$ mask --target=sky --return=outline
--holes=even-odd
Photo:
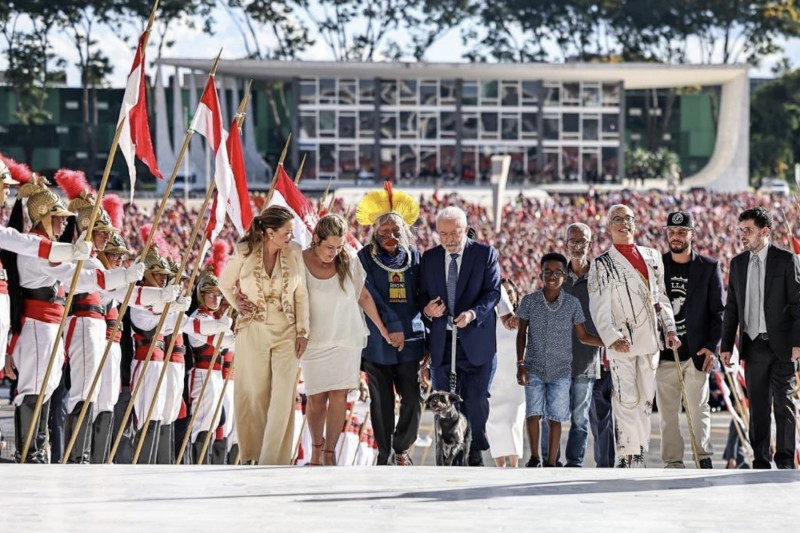
[[[173,47],[165,49],[164,56],[169,57],[200,58],[213,58],[222,47],[222,57],[230,59],[246,56],[246,49],[241,35],[229,13],[218,6],[214,13],[216,32],[214,36],[205,35],[200,29],[192,29],[183,24],[171,24],[168,38],[175,43]],[[110,86],[115,87],[124,87],[126,77],[132,61],[134,39],[127,43],[109,29],[103,28],[98,36],[103,52],[110,58],[114,71],[110,78]],[[430,62],[461,62],[464,51],[458,28],[447,33],[428,50],[425,59]],[[784,47],[784,53],[766,57],[758,68],[751,68],[750,77],[773,77],[770,69],[785,56],[789,58],[793,66],[800,66],[800,40],[795,39],[779,43]],[[68,86],[77,86],[79,82],[79,74],[74,64],[77,60],[77,54],[71,41],[66,34],[55,34],[52,39],[52,44],[68,61],[67,80]],[[331,53],[321,38],[302,55],[303,60],[333,60]],[[699,47],[689,44],[690,55],[699,53]],[[7,64],[4,53],[0,58],[0,70],[4,69]],[[148,58],[152,60],[155,56],[155,49],[148,49]],[[261,44],[273,45],[267,36]],[[136,31],[131,28],[131,35]],[[269,35],[266,31],[261,35]]]

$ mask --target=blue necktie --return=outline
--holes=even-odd
[[[450,256],[451,259],[449,264],[447,281],[446,285],[449,311],[455,316],[455,307],[456,291],[458,276],[458,268],[457,259],[459,254],[455,253],[451,253]]]

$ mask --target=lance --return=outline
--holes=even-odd
[[[153,222],[151,231],[146,242],[141,257],[145,257],[151,246],[155,235],[157,225],[166,207],[166,203],[178,173],[180,166],[188,148],[190,140],[194,133],[193,129],[188,129],[180,152],[160,205]],[[113,337],[118,329],[128,305],[135,286],[131,285],[120,307],[119,316],[112,330],[109,341],[106,347],[105,359],[110,349]],[[122,437],[123,431],[133,409],[133,395],[128,405],[119,431],[116,436],[107,464],[111,464]],[[141,375],[135,386],[137,390],[142,386],[144,371],[149,363],[155,344],[148,351],[147,357],[143,362]],[[212,66],[209,77],[214,76],[221,56],[221,49]],[[162,319],[165,319],[169,305],[168,303],[162,314]]]
[[[76,263],[75,270],[64,306],[64,312],[60,321],[55,340],[44,376],[41,389],[37,399],[32,419],[33,419],[24,443],[20,461],[25,462],[34,430],[37,427],[46,388],[59,347],[66,322],[69,316],[69,312],[75,293],[80,274],[83,268],[84,260]],[[108,155],[104,171],[92,210],[84,239],[91,244],[93,228],[96,221],[119,143],[125,120],[121,120],[117,126]],[[67,461],[89,406],[97,383],[94,380],[82,408],[70,440],[72,444],[64,453],[62,464]],[[145,31],[143,50],[146,46],[153,25],[160,0],[155,0]],[[97,378],[99,379],[101,369],[98,369]]]
[[[269,206],[269,204],[273,195],[279,173],[276,170],[273,174],[273,178],[267,196],[265,205]],[[283,166],[286,157],[292,135],[290,131],[288,136],[284,147],[279,160],[278,167]]]
[[[752,463],[752,456],[750,443],[743,430],[746,430],[745,421],[744,409],[732,379],[724,367],[721,371],[725,377],[724,379],[728,382],[730,388],[731,394],[734,398],[735,409],[740,415],[741,424],[732,416],[732,423],[736,431],[742,447]]]
[[[321,217],[325,208],[325,204],[328,198],[329,193],[332,181],[333,178],[330,178],[326,188],[320,201],[318,206],[317,215]]]
[[[214,431],[219,418],[223,403],[226,390],[230,379],[233,373],[235,363],[231,360],[231,367],[229,372],[224,381],[220,396],[216,403],[212,419],[211,424],[206,433],[201,451],[198,458],[198,464],[202,464],[206,455],[210,443],[210,439]],[[201,396],[197,399],[201,399],[204,392],[206,383],[211,373],[220,349],[222,334],[220,334],[220,338],[217,343],[212,361],[201,391]],[[187,436],[191,432],[191,424],[187,430]]]
[[[156,400],[165,377],[169,368],[169,361],[177,339],[181,334],[180,330],[184,314],[182,310],[178,313],[168,349],[164,356],[164,361],[143,426],[143,430],[137,443],[132,463],[137,464],[143,446],[145,431],[153,415],[157,404]],[[205,217],[205,212],[215,189],[215,183],[213,179],[209,184],[203,206],[196,222],[184,257],[179,268],[177,276],[184,272],[190,255],[189,251],[192,249],[196,240]],[[205,236],[201,241],[200,250],[194,264],[193,270],[184,296],[189,296],[198,273],[206,238]],[[166,305],[153,337],[157,338],[162,329],[168,313],[170,304]],[[129,405],[133,405],[137,394],[140,389],[138,386],[131,396]],[[152,342],[147,353],[151,356],[157,345],[156,341]],[[144,380],[146,367],[143,367],[137,382]]]
[[[700,469],[700,462],[692,419],[690,408],[690,404],[688,401],[681,365],[677,349],[673,348],[672,350],[675,364],[680,386],[682,399],[684,404],[684,408],[691,440],[691,447],[693,454],[696,468]]]
[[[358,440],[356,444],[355,451],[350,465],[355,465],[357,459],[361,441],[363,435],[366,428],[367,422],[370,419],[371,411],[372,410],[368,409],[363,420],[358,433]]]

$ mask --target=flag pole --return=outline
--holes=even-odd
[[[301,178],[306,159],[307,154],[304,154],[300,165],[295,175],[294,182],[295,185],[298,185]]]
[[[331,177],[329,181],[321,199],[318,206],[317,215],[322,217],[322,213],[325,209],[325,204],[327,200],[333,178]]]
[[[84,260],[78,260],[64,305],[64,311],[61,318],[41,387],[33,413],[32,422],[27,434],[21,453],[20,462],[25,463],[32,438],[39,419],[46,389],[62,339],[64,329],[75,293],[78,281],[83,268]],[[102,198],[104,194],[113,164],[125,121],[124,119],[117,125],[100,184],[91,213],[84,241],[91,243],[92,239],[93,228],[98,216]],[[143,43],[146,46],[160,0],[155,0],[148,22]],[[83,403],[82,411],[86,411],[91,403],[91,393]],[[72,434],[72,442],[76,438],[80,428],[81,419]],[[64,453],[64,463],[68,458],[70,453]],[[144,54],[144,46],[141,53]]]
[[[157,397],[169,367],[169,361],[177,339],[181,334],[180,330],[182,321],[184,317],[184,312],[180,311],[177,317],[168,349],[165,353],[162,367],[143,426],[143,430],[137,443],[131,464],[137,464],[145,438],[146,429],[153,416]],[[202,208],[195,224],[187,247],[176,277],[179,280],[187,265],[192,250],[205,218],[205,214],[216,187],[215,179],[210,181]],[[190,295],[195,280],[198,274],[206,238],[205,235],[201,242],[198,254],[184,296]],[[129,405],[133,405],[140,389],[139,385],[144,379],[147,362],[157,346],[157,342],[151,342],[144,365],[137,381],[137,386],[130,398]],[[162,313],[153,338],[158,338],[168,314],[170,304],[167,304]],[[128,421],[123,419],[122,428]]]
[[[273,195],[279,173],[276,170],[273,174],[273,178],[267,196],[265,204],[268,207]],[[290,141],[292,136],[291,131],[288,136],[284,147],[279,160],[278,167],[282,166],[284,162],[289,146]]]
[[[197,464],[203,464],[204,459],[210,443],[210,438],[213,433],[215,424],[218,422],[224,399],[225,392],[227,388],[230,378],[234,370],[234,362],[232,361],[230,370],[224,381],[220,396],[216,404],[212,418],[211,425],[208,429],[198,458],[197,459]],[[220,334],[208,373],[204,382],[203,387],[198,398],[198,402],[202,397],[206,389],[206,383],[213,370],[213,366],[220,351],[223,334]],[[191,422],[186,435],[190,435],[192,425]],[[186,436],[183,440],[186,441]]]
[[[181,163],[186,154],[191,139],[195,131],[188,128],[183,144],[164,194],[153,221],[151,230],[142,253],[140,257],[144,258],[151,247],[156,232],[156,228],[164,212],[168,198],[175,181]],[[121,305],[118,318],[114,325],[110,334],[110,339],[107,344],[105,353],[103,357],[105,359],[109,353],[111,344],[126,311],[135,286],[131,284],[126,295],[124,300]],[[114,446],[107,462],[111,464],[123,432],[128,419],[133,408],[133,402],[131,401],[126,409],[125,422],[122,424],[115,440]],[[214,76],[221,56],[221,50],[213,64],[208,77]],[[137,388],[141,386],[142,380],[140,379],[136,385]],[[149,361],[147,358],[144,362],[145,369]],[[148,356],[152,356],[152,351],[149,350]],[[167,310],[165,306],[165,315]],[[142,377],[145,371],[142,371]]]

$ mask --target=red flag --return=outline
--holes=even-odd
[[[149,168],[150,172],[158,178],[163,180],[163,176],[158,167],[150,133],[147,110],[146,97],[146,84],[144,72],[145,58],[144,42],[145,34],[141,35],[128,80],[117,124],[124,123],[119,140],[119,147],[123,154],[128,166],[131,185],[131,201],[133,197],[136,178],[135,161],[137,157]]]
[[[252,220],[253,216],[248,189],[242,145],[236,118],[234,118],[226,143],[235,185],[231,189],[227,210],[229,216],[240,236],[244,235]],[[216,221],[212,218],[206,231],[209,238],[216,225]],[[216,193],[212,207],[212,213],[216,213],[218,198]]]
[[[791,237],[792,243],[792,247],[795,255],[796,254],[800,254],[800,240],[798,240],[798,238],[793,235]]]
[[[214,177],[217,190],[217,200],[212,211],[209,225],[214,225],[209,233],[209,243],[213,243],[224,225],[226,210],[229,202],[234,181],[225,141],[227,134],[222,125],[222,119],[214,77],[210,76],[189,129],[205,137],[215,155],[214,160]]]
[[[305,197],[286,172],[283,164],[279,164],[277,170],[278,176],[275,182],[275,187],[269,205],[280,205],[289,209],[294,214],[294,240],[304,248],[310,245],[313,231],[318,219],[317,215],[311,203]]]

